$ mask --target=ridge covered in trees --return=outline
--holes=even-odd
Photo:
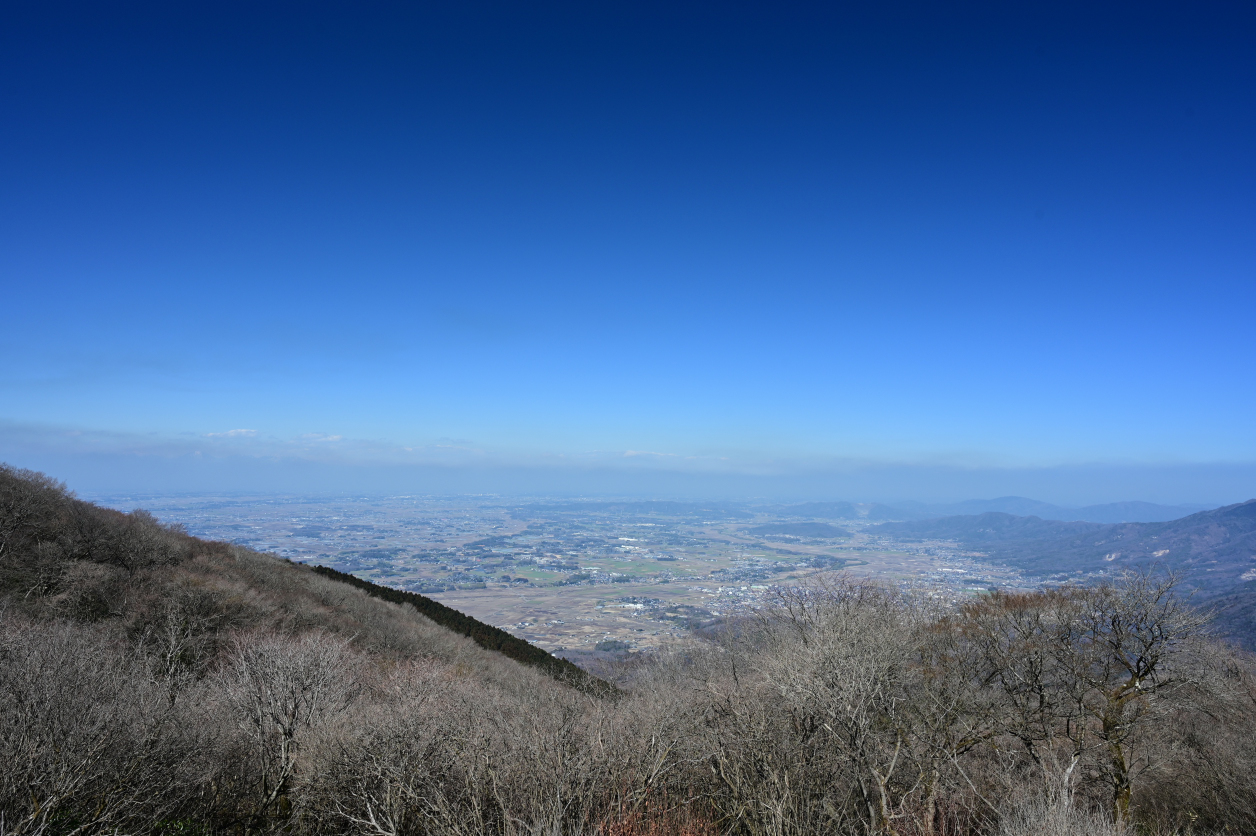
[[[0,465],[0,589],[0,593],[19,594],[23,601],[38,600],[55,607],[57,611],[90,621],[114,616],[143,619],[144,590],[130,589],[127,581],[146,571],[166,569],[177,578],[191,569],[245,562],[267,565],[272,579],[251,578],[254,585],[272,593],[311,572],[336,583],[351,585],[373,597],[412,608],[434,623],[473,640],[476,644],[576,686],[600,693],[610,693],[613,688],[573,665],[517,637],[421,595],[380,586],[327,567],[308,567],[222,543],[207,542],[190,536],[179,526],[165,526],[142,509],[126,514],[77,499],[59,483],[41,474]],[[250,619],[242,613],[219,613],[219,629]]]
[[[321,575],[362,589],[371,596],[395,603],[412,606],[430,620],[456,633],[469,637],[480,646],[542,671],[555,678],[594,693],[608,694],[614,692],[614,687],[594,677],[569,661],[556,657],[540,648],[501,629],[490,625],[421,594],[380,585],[330,567],[312,566],[313,571]]]

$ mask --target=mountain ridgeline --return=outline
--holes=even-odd
[[[917,502],[881,503],[813,502],[787,506],[775,506],[771,509],[780,515],[839,520],[891,521],[928,520],[949,516],[974,515],[995,512],[1021,516],[1034,516],[1047,520],[1105,523],[1170,521],[1203,509],[1195,506],[1168,506],[1145,502],[1121,502],[1070,508],[1017,496],[1007,496],[988,500],[972,500],[948,504],[929,504]]]
[[[91,621],[118,621],[134,634],[155,629],[175,605],[201,644],[230,631],[264,629],[297,632],[332,600],[354,604],[327,615],[321,627],[356,635],[355,641],[369,647],[393,647],[403,652],[414,642],[448,646],[454,635],[466,637],[485,650],[530,667],[580,689],[607,695],[615,690],[578,667],[512,635],[422,595],[384,587],[326,567],[311,567],[224,543],[200,540],[141,511],[125,514],[76,499],[62,485],[40,474],[0,466],[0,601],[7,598],[11,605]],[[380,608],[360,599],[361,594],[402,607],[400,612]],[[415,633],[403,638],[396,631]]]
[[[480,646],[537,669],[559,680],[593,693],[608,695],[615,691],[614,687],[598,679],[567,660],[556,657],[544,650],[499,628],[490,625],[423,595],[376,584],[330,567],[313,566],[313,572],[360,589],[373,597],[413,608],[436,624],[473,640]]]
[[[1200,506],[1168,506],[1145,502],[1121,502],[1072,508],[1015,496],[1006,496],[987,500],[972,500],[948,504],[819,501],[788,505],[759,505],[743,502],[696,502],[653,500],[592,500],[555,503],[533,503],[514,511],[517,518],[530,519],[539,514],[560,518],[576,515],[593,515],[624,519],[633,518],[644,520],[659,516],[731,521],[752,519],[758,514],[767,513],[777,517],[819,520],[879,522],[884,521],[927,520],[946,516],[967,515],[995,512],[1053,520],[1104,523],[1169,521],[1203,510]]]
[[[1104,524],[1041,519],[996,512],[919,521],[882,523],[868,530],[897,539],[950,539],[994,559],[1043,577],[1062,577],[1099,571],[1165,569],[1179,575],[1185,584],[1197,591],[1199,599],[1219,607],[1219,625],[1250,646],[1256,645],[1256,620],[1252,602],[1256,597],[1256,499],[1163,522]]]

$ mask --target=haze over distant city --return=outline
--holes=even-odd
[[[795,5],[559,4],[346,5],[204,4],[11,4],[0,26],[0,168],[0,461],[49,473],[84,494],[224,492],[571,495],[949,502],[1014,494],[1069,506],[1133,500],[1213,506],[1256,497],[1256,109],[1256,8],[1250,5],[881,5],[852,10]]]

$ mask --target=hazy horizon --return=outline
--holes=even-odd
[[[46,472],[82,493],[235,491],[423,493],[947,502],[1015,494],[1070,507],[1124,501],[1217,506],[1256,497],[1256,238],[1255,10],[1250,5],[885,7],[496,4],[367,7],[139,4],[120,8],[11,7],[0,30],[3,107],[0,266],[6,327],[0,330],[0,460]]]
[[[1070,508],[1135,500],[1174,506],[1215,507],[1251,499],[1256,478],[1256,465],[1221,463],[1149,465],[1135,463],[1062,465],[1053,467],[971,466],[947,462],[924,463],[810,459],[745,461],[709,459],[683,460],[611,452],[559,457],[507,457],[483,453],[470,460],[391,462],[388,448],[357,457],[327,450],[285,449],[260,444],[252,451],[224,448],[197,438],[155,439],[96,435],[74,431],[40,434],[27,431],[19,445],[0,435],[0,461],[44,471],[83,496],[203,494],[382,495],[458,495],[547,496],[783,502],[829,501],[954,503],[972,499],[1021,496]],[[402,450],[400,458],[420,458]]]

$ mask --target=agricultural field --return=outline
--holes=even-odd
[[[775,586],[795,585],[835,572],[925,588],[932,594],[953,599],[995,588],[1031,588],[1036,582],[1006,568],[986,564],[944,542],[898,543],[868,534],[866,521],[817,522],[754,506],[688,503],[504,502],[499,498],[109,497],[107,503],[119,508],[146,507],[165,521],[183,524],[194,535],[236,543],[298,561],[330,566],[374,582],[422,593],[556,653],[633,652],[661,647],[714,620],[754,605]]]

